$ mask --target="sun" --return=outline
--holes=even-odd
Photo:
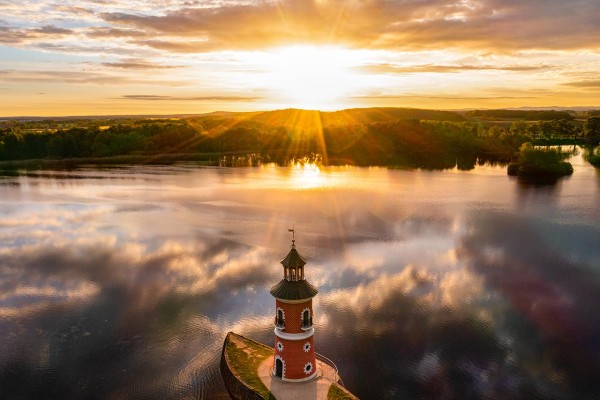
[[[265,58],[265,83],[276,95],[281,101],[290,106],[311,109],[334,109],[339,107],[346,96],[350,93],[353,83],[358,80],[355,72],[356,61],[355,56],[351,51],[334,47],[306,46],[290,46],[276,49],[268,53]]]

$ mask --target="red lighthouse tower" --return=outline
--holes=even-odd
[[[305,260],[297,251],[295,245],[295,231],[291,229],[293,236],[291,249],[287,255],[281,262],[283,266],[283,279],[271,288],[270,292],[276,299],[275,322],[275,347],[273,369],[273,375],[279,377],[284,381],[299,382],[306,381],[316,377],[317,371],[313,339],[314,329],[312,324],[313,318],[312,299],[319,291],[306,280],[304,273]]]

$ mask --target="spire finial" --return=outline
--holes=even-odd
[[[293,227],[290,229],[289,227],[288,230],[290,232],[292,232],[292,246],[290,247],[295,248],[295,229],[293,224]]]

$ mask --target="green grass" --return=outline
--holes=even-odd
[[[264,360],[273,354],[271,349],[259,345],[248,341],[245,341],[247,347],[239,349],[233,341],[229,341],[226,346],[226,351],[231,369],[241,380],[254,389],[259,395],[265,399],[269,399],[274,400],[275,398],[270,392],[267,387],[263,384],[258,375],[258,367]]]
[[[327,398],[329,400],[356,400],[356,398],[350,395],[336,384],[332,384],[329,389],[328,391]]]

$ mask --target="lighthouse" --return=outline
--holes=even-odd
[[[302,382],[310,380],[317,376],[317,372],[313,338],[314,334],[312,299],[318,293],[317,289],[306,280],[304,268],[306,261],[298,252],[295,245],[295,229],[289,229],[292,234],[292,243],[290,251],[281,262],[283,269],[283,277],[280,282],[271,288],[270,292],[276,300],[274,326],[275,342],[272,374],[284,381],[291,382]]]

